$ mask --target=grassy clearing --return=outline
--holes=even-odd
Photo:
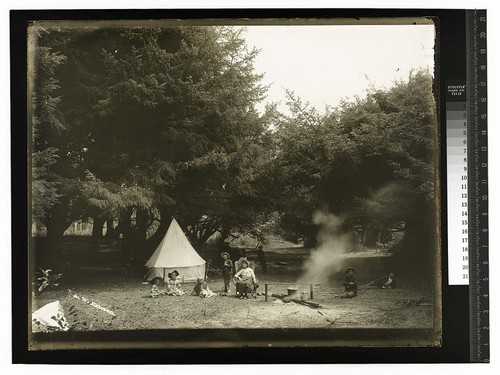
[[[340,299],[334,297],[343,291],[342,274],[334,275],[328,282],[314,286],[314,300],[322,305],[322,309],[314,309],[293,303],[284,304],[281,300],[271,297],[266,303],[263,296],[248,300],[240,300],[232,294],[226,297],[218,296],[208,299],[190,296],[193,284],[184,284],[183,289],[189,293],[181,297],[167,296],[149,298],[150,285],[143,285],[139,277],[126,281],[124,273],[119,271],[101,271],[97,268],[90,268],[73,275],[72,280],[67,280],[57,287],[47,289],[40,295],[33,298],[33,310],[58,299],[66,311],[73,305],[77,310],[79,320],[88,324],[79,326],[79,330],[121,330],[190,328],[432,328],[434,319],[433,306],[410,306],[399,308],[406,299],[417,299],[429,294],[427,286],[417,280],[398,280],[402,287],[392,290],[361,290],[358,296],[352,299]],[[264,275],[257,266],[256,272],[261,286],[258,291],[264,292],[264,283],[279,283],[270,286],[269,293],[285,294],[287,286],[292,286],[301,274],[300,262],[288,258],[289,265],[281,268],[273,267]],[[114,312],[116,318],[70,296],[67,289]],[[208,279],[209,288],[218,293],[223,290],[223,280],[217,276]],[[370,280],[369,275],[359,275],[357,282],[361,285]]]

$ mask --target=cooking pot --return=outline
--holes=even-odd
[[[288,290],[287,291],[288,297],[294,297],[296,296],[298,292],[298,288],[294,287],[290,287],[286,289]]]

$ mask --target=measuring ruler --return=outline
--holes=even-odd
[[[447,182],[448,220],[448,285],[469,285],[470,351],[470,362],[489,362],[489,282],[488,237],[488,218],[487,131],[486,27],[486,11],[466,11],[466,79],[446,81]]]
[[[487,127],[487,75],[486,10],[468,10],[466,14],[466,40],[467,74],[466,78],[467,94],[467,105],[468,187],[468,236],[469,270],[470,346],[470,362],[489,362],[490,357],[489,340],[489,272],[488,239],[488,188]]]

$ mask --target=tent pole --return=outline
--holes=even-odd
[[[167,269],[163,268],[163,283],[165,283],[165,274],[166,270]]]
[[[146,279],[153,270],[155,268],[150,268],[149,270],[143,278],[145,281]]]

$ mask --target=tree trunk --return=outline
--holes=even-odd
[[[45,222],[47,230],[45,254],[44,253],[42,263],[47,265],[54,270],[66,263],[67,261],[64,250],[62,246],[64,231],[76,220],[81,219],[81,211],[73,211],[72,199],[70,195],[62,195],[59,199],[58,204],[54,205],[48,214]]]
[[[380,231],[376,228],[375,227],[370,225],[366,229],[366,235],[364,245],[369,248],[373,248],[376,247],[376,243],[379,238]]]
[[[206,243],[210,237],[214,235],[217,231],[219,229],[215,226],[212,227],[208,228],[201,234],[201,235],[198,239],[197,243],[198,245],[202,245]]]
[[[46,241],[45,249],[43,258],[41,261],[41,266],[48,268],[56,269],[60,266],[65,262],[62,244],[65,230],[70,226],[61,218],[52,217],[50,222],[46,226],[47,230]]]
[[[133,230],[133,234],[132,245],[133,255],[134,259],[141,260],[145,259],[146,247],[146,238],[148,226],[149,216],[149,212],[146,210],[141,210],[137,209],[136,214],[136,224]]]
[[[132,256],[131,243],[131,232],[132,234],[131,225],[131,221],[132,209],[128,209],[121,212],[120,217],[119,223],[117,227],[122,236],[121,245],[122,252],[124,260],[128,259]]]
[[[96,253],[98,252],[98,248],[99,240],[103,237],[102,232],[105,221],[105,220],[100,217],[97,215],[93,217],[92,238],[92,250]]]
[[[117,230],[116,230],[114,226],[114,222],[113,218],[111,218],[106,220],[106,231],[105,238],[112,239],[117,239],[119,234]]]
[[[220,232],[220,235],[217,241],[217,246],[220,248],[222,248],[224,244],[230,233],[230,231],[228,227],[226,226],[222,226],[222,228]]]
[[[70,226],[73,221],[67,197],[61,197],[60,202],[53,207],[48,216],[46,222],[47,233],[46,238],[46,245],[45,252],[42,263],[53,269],[65,263],[66,261],[63,251],[62,243],[65,230]]]

